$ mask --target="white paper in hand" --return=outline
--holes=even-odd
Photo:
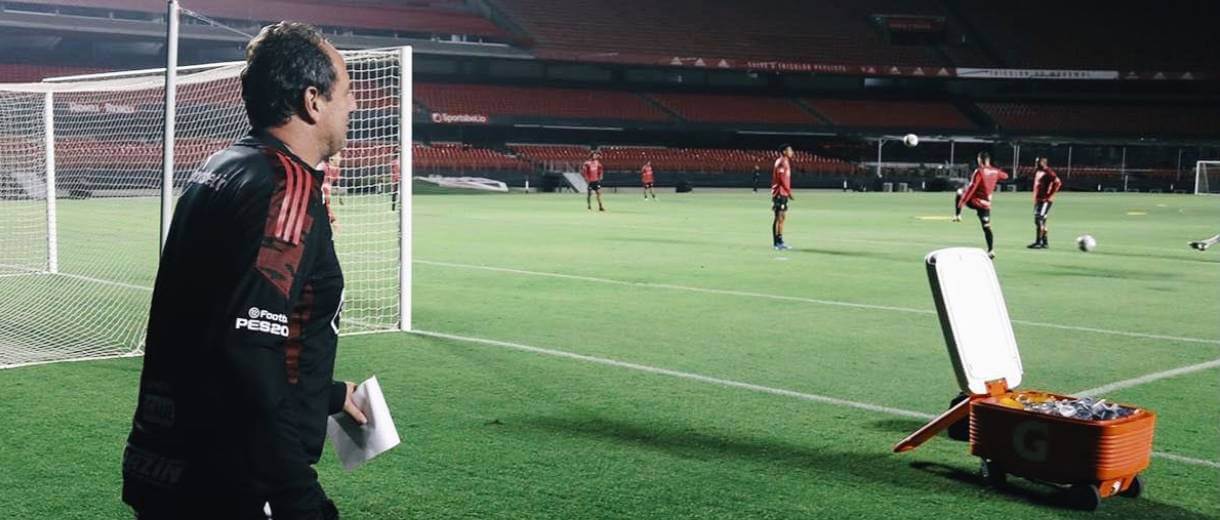
[[[359,425],[343,411],[328,418],[328,435],[339,459],[345,470],[351,471],[380,454],[392,448],[400,443],[400,439],[376,377],[372,377],[359,385],[353,393],[352,399],[367,417],[368,421],[365,425]]]

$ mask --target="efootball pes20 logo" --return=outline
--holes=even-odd
[[[285,337],[289,337],[288,318],[285,314],[273,313],[256,307],[252,307],[248,310],[247,317],[237,317],[235,321],[235,329],[241,329]]]

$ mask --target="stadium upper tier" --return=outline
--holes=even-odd
[[[787,0],[748,4],[733,0],[668,0],[661,2],[645,0],[489,0],[529,33],[536,43],[536,51],[540,56],[580,59],[582,55],[591,61],[636,61],[631,57],[657,55],[793,61],[867,65],[888,64],[939,66],[946,63],[927,47],[890,45],[874,25],[871,14],[939,15],[944,11],[937,0],[873,0],[829,3]]]
[[[470,9],[463,0],[413,0],[405,2],[377,1],[345,2],[328,2],[321,0],[186,0],[180,3],[186,8],[214,18],[268,22],[290,19],[320,26],[377,30],[409,33],[458,34],[508,40],[510,35],[491,21]],[[167,3],[163,0],[21,0],[21,3],[48,6],[77,7],[144,13],[165,14]]]
[[[1002,66],[1017,68],[1084,69],[1165,71],[1217,70],[1215,51],[1220,45],[1220,34],[1217,30],[1217,22],[1220,18],[1220,4],[1208,1],[1176,1],[1172,2],[1080,0],[1069,2],[1050,0],[1026,0],[1019,2],[966,2],[949,0],[959,6],[964,21],[977,29]]]
[[[454,34],[517,45],[514,50],[548,59],[664,65],[676,58],[688,66],[701,57],[710,69],[721,59],[735,60],[738,67],[770,69],[757,63],[799,63],[826,66],[825,72],[859,72],[855,66],[944,67],[981,67],[1184,72],[1217,71],[1213,50],[1220,46],[1220,33],[1215,30],[1220,4],[1206,0],[1105,2],[1100,0],[1001,2],[967,2],[959,0],[856,0],[837,2],[770,0],[745,3],[734,0],[358,0],[184,0],[184,7],[224,21],[267,22],[291,19],[339,30],[367,31],[443,40]],[[22,0],[5,4],[13,13],[32,8],[73,18],[112,19],[118,27],[134,13],[146,20],[155,20],[166,11],[164,0]]]

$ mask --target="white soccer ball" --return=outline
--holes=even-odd
[[[917,135],[912,133],[908,133],[903,138],[903,143],[908,147],[916,147],[919,143],[919,139]]]
[[[1090,235],[1086,234],[1078,237],[1077,236],[1076,243],[1079,249],[1084,252],[1089,252],[1094,250],[1097,245],[1095,238]]]

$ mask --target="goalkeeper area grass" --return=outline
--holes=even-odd
[[[1024,388],[1067,393],[1098,391],[1102,397],[1151,409],[1159,414],[1153,456],[1142,498],[1108,498],[1094,514],[1068,510],[1048,486],[1012,478],[1006,490],[984,486],[967,445],[940,436],[912,453],[892,454],[893,444],[940,412],[958,391],[928,286],[922,257],[934,248],[984,245],[972,211],[959,224],[932,217],[951,216],[952,194],[798,192],[784,234],[794,251],[771,250],[769,196],[745,191],[663,193],[646,203],[635,189],[606,194],[607,213],[587,212],[583,194],[423,195],[414,197],[414,327],[420,331],[342,337],[336,377],[356,381],[377,375],[393,412],[404,444],[352,473],[343,472],[329,447],[317,467],[323,485],[347,519],[450,518],[725,518],[1220,518],[1220,251],[1195,252],[1186,243],[1220,232],[1220,200],[1207,196],[1062,193],[1050,214],[1050,250],[1025,250],[1034,235],[1029,193],[995,195],[996,268],[1024,361]],[[135,402],[141,360],[128,358],[24,367],[0,371],[3,447],[0,451],[0,516],[7,518],[130,519],[119,499],[121,455]],[[64,219],[85,218],[91,201],[63,201]],[[1080,253],[1073,240],[1085,232],[1098,238],[1097,251]],[[387,204],[344,205],[342,211],[389,211]],[[155,218],[146,225],[155,245]]]

